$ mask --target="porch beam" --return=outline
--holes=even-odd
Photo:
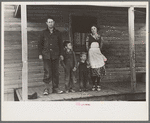
[[[69,11],[69,42],[70,40],[73,46],[74,41],[73,43],[73,40],[72,27],[71,24],[72,26],[72,20],[70,10]]]
[[[129,52],[130,56],[130,64],[131,78],[131,90],[133,93],[136,89],[136,77],[135,62],[135,40],[134,36],[135,38],[134,33],[134,7],[130,7],[128,10],[128,21],[129,35],[129,50],[130,54]]]
[[[22,40],[22,65],[23,63],[22,70],[22,97],[23,101],[27,101],[28,99],[28,56],[27,41],[27,15],[26,8],[26,4],[22,4],[21,7],[21,24]]]
[[[128,2],[95,2],[97,1],[93,2],[59,2],[55,1],[57,2],[22,2],[27,4],[25,5],[59,5],[57,4],[62,5],[83,5],[98,6],[113,7],[130,7],[132,5],[137,8],[146,8],[146,4],[147,6],[148,2],[136,2],[132,3]],[[18,2],[13,2],[13,4],[21,4]],[[8,4],[10,4],[9,2]]]

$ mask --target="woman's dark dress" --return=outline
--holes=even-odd
[[[91,74],[92,76],[96,76],[100,77],[104,75],[105,75],[105,67],[103,66],[104,67],[95,68],[91,68]],[[94,42],[98,42],[101,49],[102,46],[101,41],[101,37],[98,39],[96,39],[90,35],[89,35],[87,39],[88,44],[89,43],[88,47],[90,48],[92,43]]]

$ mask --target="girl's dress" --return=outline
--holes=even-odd
[[[88,51],[90,66],[91,64],[91,72],[92,76],[96,76],[101,77],[101,76],[106,74],[105,71],[105,66],[104,68],[105,62],[103,62],[107,60],[107,59],[101,52],[100,48],[101,44],[101,37],[99,37],[96,39],[91,35],[90,34],[88,38],[89,46],[89,53]]]

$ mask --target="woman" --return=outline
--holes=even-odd
[[[105,62],[103,62],[107,60],[105,56],[102,54],[100,48],[101,50],[102,45],[101,36],[96,32],[98,32],[98,28],[96,26],[92,26],[91,28],[91,32],[92,32],[86,39],[86,46],[89,56],[89,60],[91,68],[91,77],[93,85],[92,90],[95,91],[95,90],[99,91],[101,90],[100,85],[100,81],[102,76],[105,75]],[[97,87],[96,84],[96,80],[97,82]]]

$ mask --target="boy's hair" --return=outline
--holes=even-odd
[[[69,41],[64,41],[63,43],[63,47],[68,46],[66,45],[72,42]]]
[[[81,58],[83,55],[87,55],[87,53],[85,52],[81,52],[80,55]]]

